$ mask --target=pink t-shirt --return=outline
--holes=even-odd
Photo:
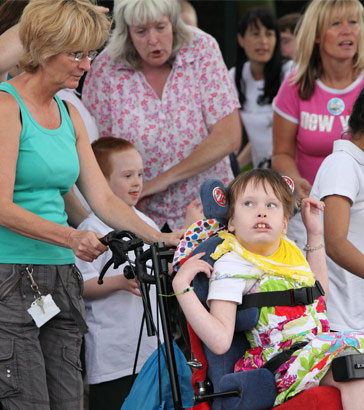
[[[146,180],[152,179],[183,160],[209,135],[209,128],[221,119],[230,114],[240,106],[235,94],[234,88],[216,41],[209,35],[199,30],[193,29],[193,39],[178,52],[168,79],[160,99],[140,71],[134,71],[111,59],[106,48],[94,62],[84,84],[82,98],[83,102],[96,119],[101,136],[112,136],[125,138],[134,144],[143,158]],[[228,156],[209,169],[197,175],[170,186],[167,191],[147,198],[142,205],[142,211],[155,220],[160,227],[167,221],[173,230],[182,227],[186,206],[198,196],[200,184],[207,178],[220,178],[226,186],[233,177]]]
[[[323,84],[320,80],[316,80],[314,93],[310,100],[302,101],[298,95],[298,89],[299,85],[290,85],[293,72],[283,82],[277,95],[273,102],[273,107],[274,111],[286,119],[298,125],[296,152],[296,163],[301,176],[305,178],[313,185],[316,174],[322,162],[333,150],[333,142],[338,139],[348,137],[342,137],[342,132],[347,129],[348,120],[354,103],[364,85],[364,75],[359,76],[355,81],[346,88],[341,90],[333,89]]]

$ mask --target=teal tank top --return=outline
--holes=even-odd
[[[76,140],[72,122],[66,109],[59,97],[55,96],[61,115],[61,124],[59,128],[52,130],[40,126],[32,117],[16,90],[11,84],[5,82],[0,84],[0,91],[4,91],[12,95],[16,100],[20,107],[22,126],[19,143],[19,154],[17,162],[13,202],[23,208],[41,217],[68,227],[64,203],[62,196],[69,191],[79,176],[79,162],[76,147]],[[0,263],[23,264],[58,265],[74,263],[75,259],[73,250],[22,236],[0,225]]]

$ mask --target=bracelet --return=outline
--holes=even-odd
[[[172,294],[159,294],[159,296],[167,297],[171,297],[181,295],[193,290],[195,289],[193,288],[195,287],[191,286],[185,289],[180,292]]]
[[[315,251],[320,249],[324,247],[325,246],[324,243],[322,243],[315,247],[312,247],[308,244],[306,244],[304,248],[302,249],[307,252],[310,251]]]

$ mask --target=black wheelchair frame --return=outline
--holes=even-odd
[[[157,300],[165,347],[165,358],[169,374],[172,395],[175,410],[185,410],[182,404],[172,337],[170,322],[170,316],[165,296],[163,297],[168,291],[168,285],[170,278],[168,271],[168,262],[171,262],[174,254],[174,250],[168,250],[164,243],[153,243],[147,251],[143,250],[143,241],[130,231],[113,231],[99,240],[105,245],[108,246],[112,252],[112,258],[106,263],[99,276],[98,283],[102,285],[104,276],[111,265],[113,265],[114,269],[127,262],[128,264],[124,271],[125,277],[138,279],[139,287],[141,292],[148,336],[153,336],[157,333],[153,321],[148,289],[148,284],[156,285]],[[135,263],[131,262],[128,256],[129,251],[134,251],[135,255]],[[151,274],[147,273],[147,261],[151,261],[152,265]],[[164,351],[160,349],[163,355]]]

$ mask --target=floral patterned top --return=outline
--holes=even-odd
[[[161,99],[157,95],[142,73],[128,68],[124,65],[111,59],[106,48],[93,63],[84,83],[82,98],[85,105],[96,118],[101,136],[123,137],[133,143],[141,154],[144,162],[145,179],[150,180],[182,161],[208,136],[210,127],[239,107],[239,103],[235,95],[234,88],[216,41],[209,35],[197,29],[193,29],[193,39],[183,46],[176,56]],[[170,186],[168,190],[144,199],[141,210],[156,221],[160,227],[167,221],[173,230],[182,226],[186,207],[198,194],[199,186],[205,179],[218,176],[226,186],[233,178],[229,158],[225,158],[204,172]]]

